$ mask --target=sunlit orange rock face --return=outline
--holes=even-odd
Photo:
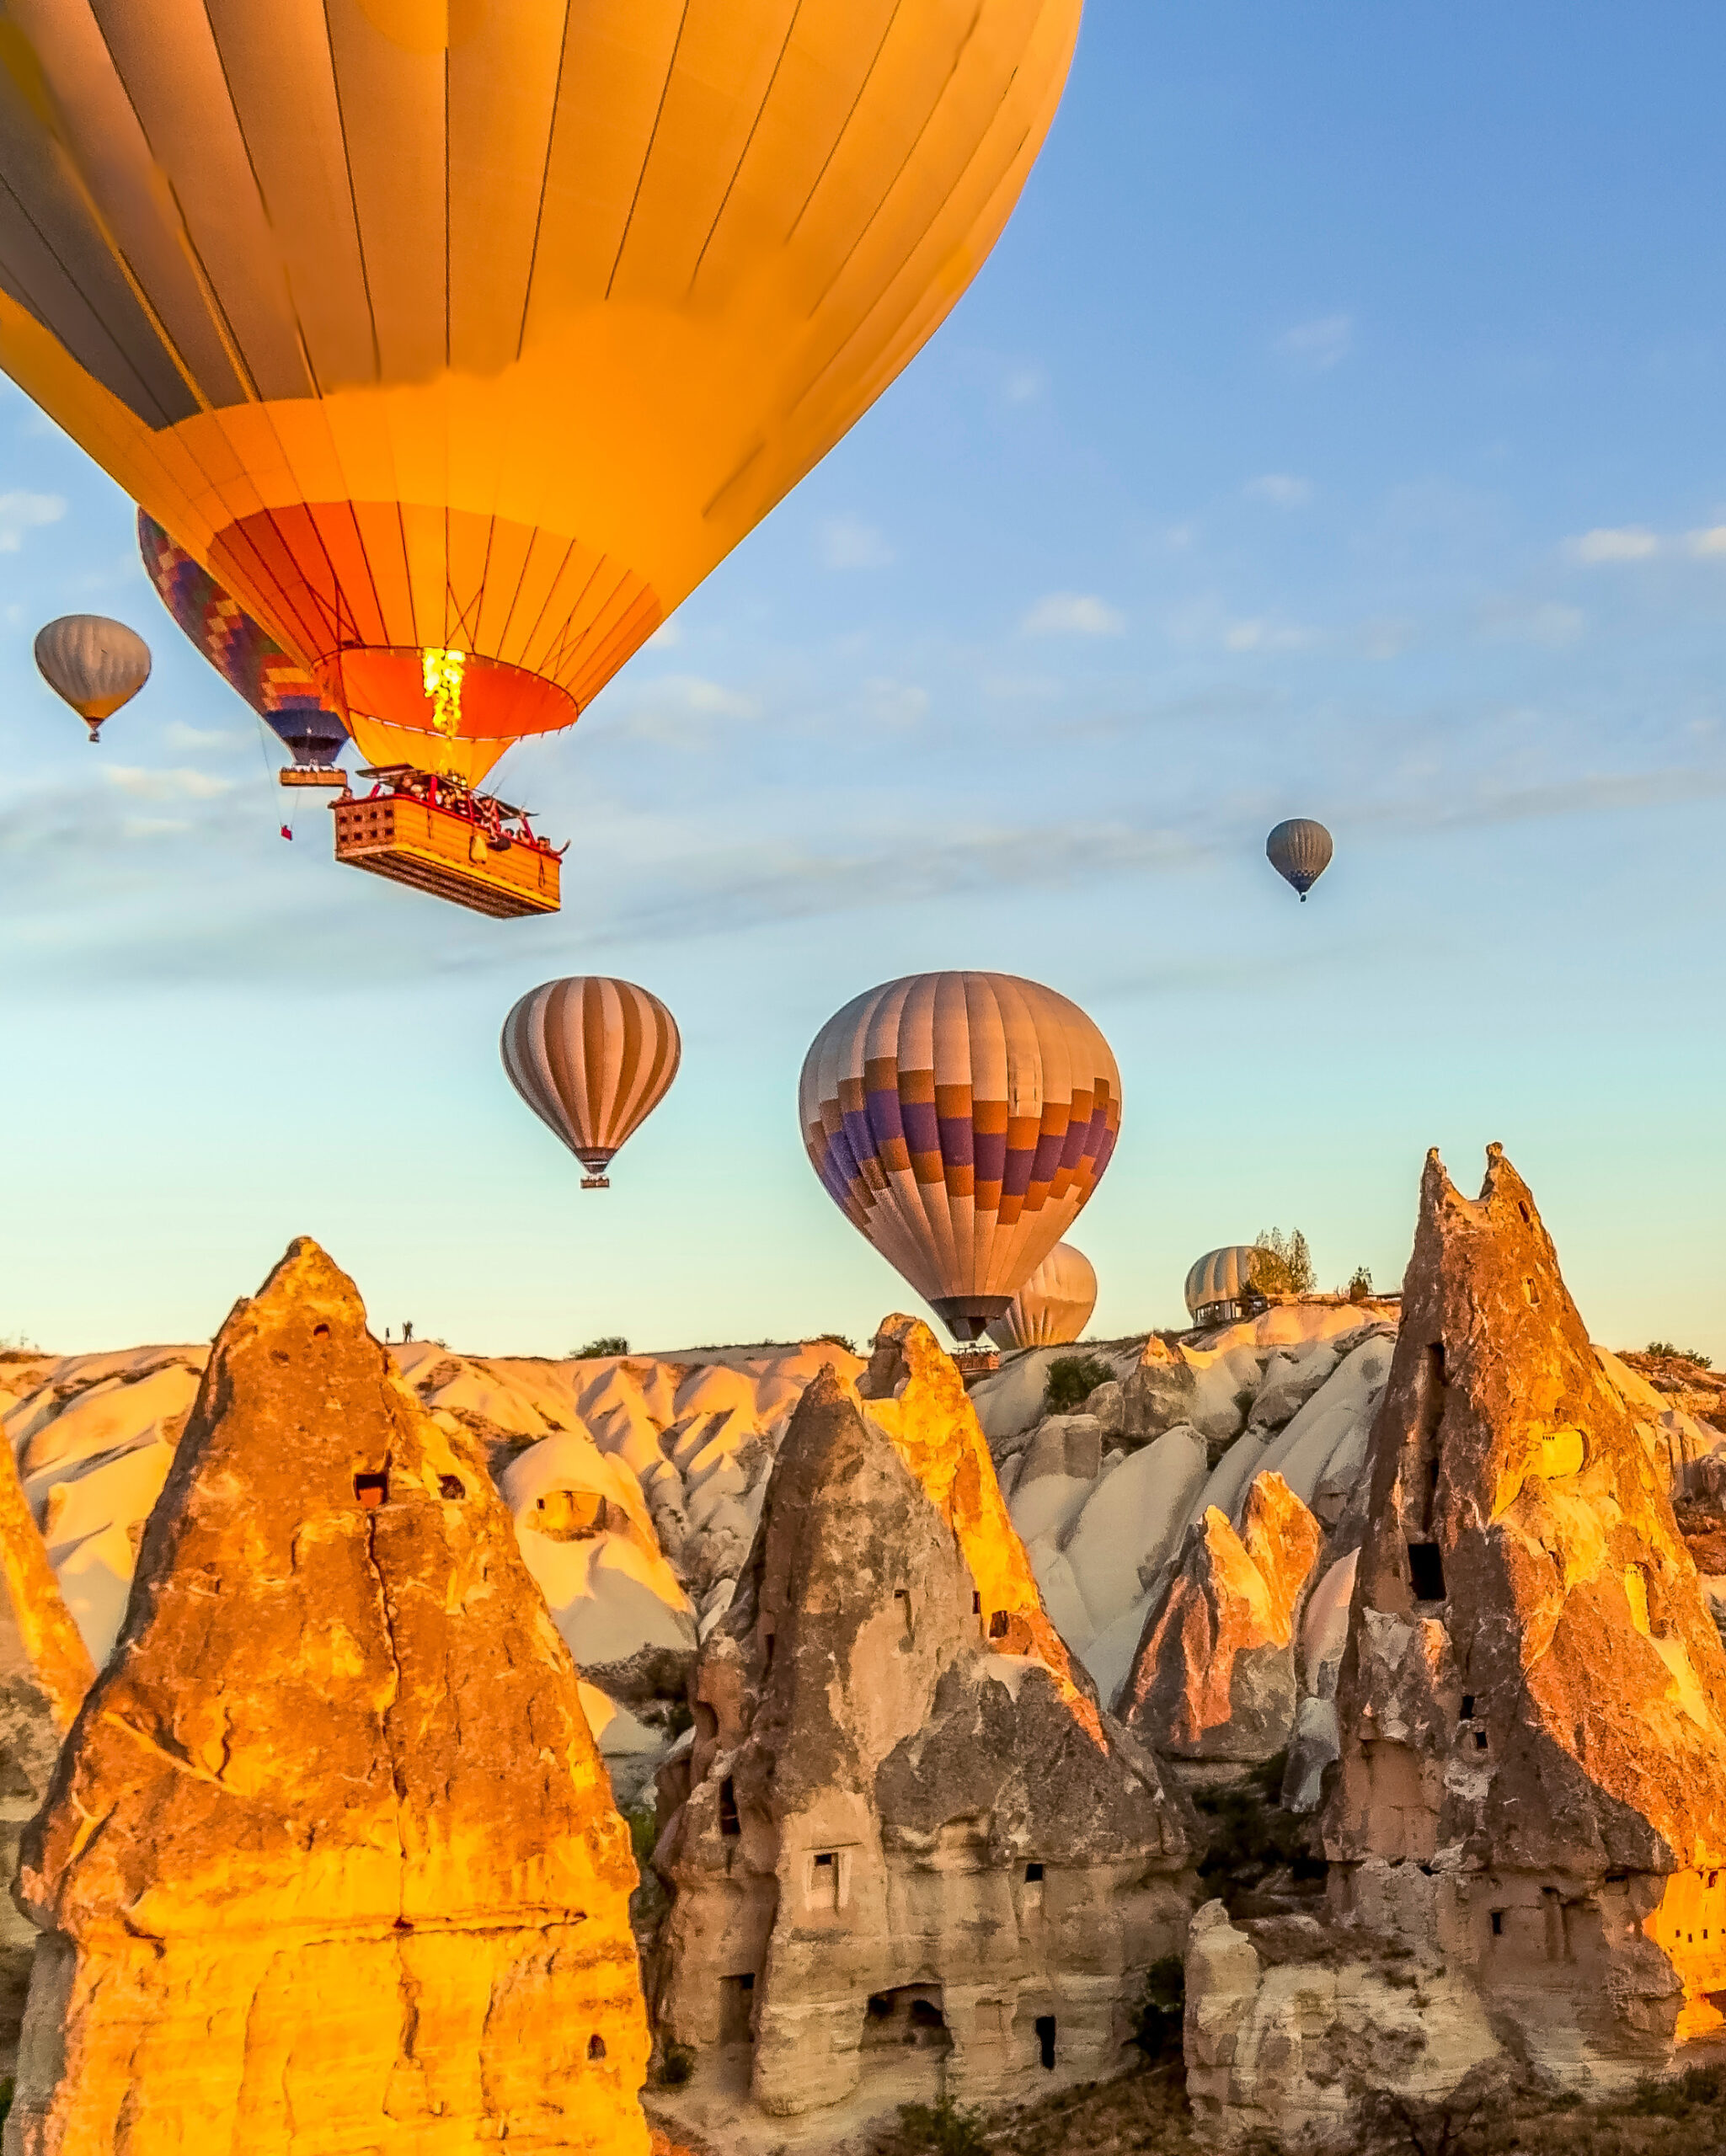
[[[1601,2050],[1649,2056],[1722,2025],[1714,1993],[1726,1995],[1726,1659],[1664,1486],[1619,1395],[1604,1379],[1527,1187],[1496,1147],[1479,1199],[1464,1199],[1430,1155],[1392,1374],[1375,1433],[1371,1508],[1339,1694],[1343,1767],[1324,1826],[1336,1885],[1360,1908],[1381,1903],[1394,1870],[1425,1878],[1439,1946],[1472,1967],[1484,1998],[1522,2022],[1536,2049],[1565,2025]]]
[[[1012,1523],[986,1439],[959,1371],[924,1321],[895,1313],[884,1321],[875,1337],[871,1363],[858,1386],[871,1420],[888,1433],[906,1465],[954,1532],[980,1593],[986,1637],[999,1652],[1034,1657],[1050,1671],[1061,1695],[1087,1728],[1100,1739],[1101,1729],[1091,1684],[1076,1671],[1072,1658],[1044,1609],[1029,1556]]]
[[[1178,1568],[1160,1606],[1152,1611],[1118,1710],[1136,1735],[1159,1753],[1183,1758],[1254,1761],[1270,1758],[1290,1741],[1297,1701],[1293,1637],[1295,1610],[1323,1540],[1318,1522],[1279,1474],[1266,1471],[1255,1477],[1247,1494],[1239,1534],[1223,1512],[1212,1506],[1192,1529]]]
[[[1153,1760],[1105,1716],[1048,1625],[963,1387],[924,1326],[896,1319],[884,1328],[865,1398],[827,1372],[804,1392],[780,1450],[737,1599],[703,1647],[692,1755],[660,1781],[670,1818],[655,1860],[676,1892],[662,1943],[656,2014],[664,2036],[697,2053],[692,2121],[717,2127],[742,2104],[778,2116],[847,2104],[853,2116],[945,2094],[970,2102],[1016,2096],[1118,2071],[1130,2059],[1135,2009],[1150,1963],[1180,1948],[1188,1909],[1187,1814],[1164,1792]]]
[[[8,1881],[15,1874],[21,1831],[46,1795],[61,1744],[95,1677],[89,1656],[63,1599],[20,1483],[9,1446],[0,1444],[0,1865]],[[13,2073],[37,1934],[8,1898],[0,1904],[0,2073]]]
[[[432,1422],[392,1377],[351,1283],[313,1244],[302,1241],[222,1328],[168,1485],[147,1527],[125,1629],[67,1744],[45,1807],[26,1836],[19,1893],[44,1938],[33,1976],[11,2134],[28,2156],[166,2155],[205,2146],[257,2152],[465,2152],[491,2140],[596,2156],[647,2156],[648,2134],[638,2103],[649,2043],[626,1908],[634,1866],[579,1702],[576,1677],[476,1453]]]

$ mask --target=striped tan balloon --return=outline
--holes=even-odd
[[[1078,1341],[1089,1324],[1098,1295],[1098,1277],[1089,1259],[1072,1245],[1063,1241],[1056,1244],[1014,1296],[1005,1315],[987,1327],[991,1337],[1003,1349],[1065,1345]]]
[[[853,1000],[822,1027],[805,1059],[800,1087],[800,1124],[812,1166],[835,1202],[962,1340],[975,1338],[997,1317],[1071,1225],[1108,1166],[1120,1125],[1120,1085],[1114,1056],[1096,1024],[1070,1000],[1038,984],[1005,974],[957,971],[922,974],[886,984]]]
[[[521,1097],[577,1157],[596,1187],[606,1187],[604,1171],[612,1157],[665,1097],[676,1075],[681,1059],[681,1037],[673,1016],[660,1000],[633,984],[611,977],[582,976],[548,982],[520,1000],[505,1022],[500,1046],[506,1074]]]

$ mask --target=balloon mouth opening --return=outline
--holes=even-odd
[[[954,1339],[966,1345],[979,1340],[990,1325],[1005,1315],[1012,1303],[1011,1296],[943,1297],[933,1299],[932,1305]]]
[[[578,1151],[576,1155],[585,1171],[581,1187],[585,1188],[610,1188],[609,1177],[607,1171],[613,1153],[610,1150],[590,1150]]]

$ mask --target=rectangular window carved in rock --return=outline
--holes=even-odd
[[[806,1886],[806,1900],[811,1908],[837,1913],[842,1905],[846,1884],[843,1852],[825,1851],[815,1853],[810,1857]]]
[[[740,1836],[740,1818],[736,1801],[734,1781],[729,1776],[722,1780],[719,1804],[719,1819],[721,1835],[727,1838]]]
[[[1442,1554],[1437,1543],[1429,1541],[1409,1541],[1407,1545],[1411,1588],[1416,1602],[1443,1602],[1446,1596]]]
[[[1034,2027],[1039,2049],[1040,2063],[1045,2069],[1052,2070],[1055,2065],[1057,2023],[1055,2015],[1044,2015],[1036,2018]]]
[[[1004,1610],[991,1611],[989,1624],[989,1636],[991,1639],[1000,1639],[1007,1636],[1009,1627],[1009,1614]]]
[[[724,1977],[720,1979],[720,2026],[719,2041],[722,2045],[747,2043],[752,2040],[751,2021],[755,1980],[753,1972]]]
[[[354,1492],[362,1509],[376,1509],[386,1502],[387,1484],[384,1473],[359,1472],[354,1476]]]
[[[894,1591],[894,1601],[900,1627],[899,1644],[900,1651],[908,1650],[914,1644],[914,1631],[910,1592],[903,1588]]]

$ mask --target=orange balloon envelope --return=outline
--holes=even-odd
[[[800,1085],[800,1123],[812,1166],[836,1204],[939,1314],[956,1339],[973,1339],[999,1318],[1088,1199],[1112,1155],[1121,1118],[1119,1072],[1109,1045],[1090,1017],[1064,996],[1030,981],[994,973],[940,972],[899,979],[856,998],[823,1027],[805,1058]]]
[[[681,1038],[673,1016],[660,1000],[628,981],[606,977],[575,977],[547,983],[518,1001],[505,1022],[500,1044],[505,1073],[525,1102],[582,1162],[590,1179],[601,1183],[612,1156],[662,1100],[676,1075],[681,1060]]]
[[[566,726],[683,598],[848,429],[922,346],[971,280],[1012,211],[1058,104],[1082,0],[8,0],[0,45],[0,364],[318,680],[369,757],[478,777],[512,739]]]

